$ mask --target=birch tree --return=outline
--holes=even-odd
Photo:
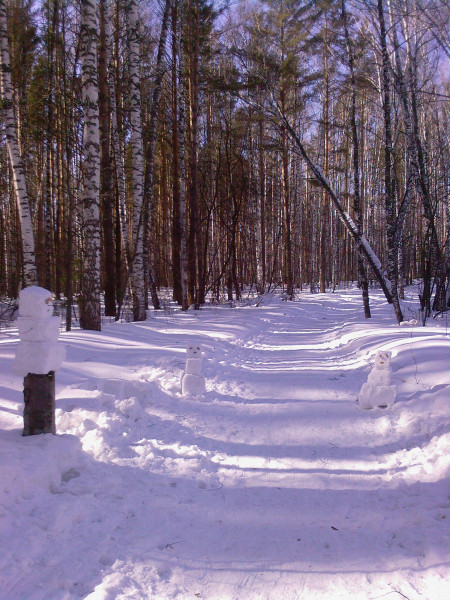
[[[83,136],[83,190],[82,194],[84,237],[84,262],[82,298],[82,320],[81,324],[84,329],[95,330],[101,330],[100,301],[100,234],[99,211],[100,179],[100,150],[99,127],[97,59],[98,29],[98,12],[96,0],[81,0],[81,29],[80,33],[81,43],[82,99],[84,123]]]
[[[127,4],[127,23],[128,45],[130,113],[132,166],[131,178],[132,182],[133,204],[133,225],[132,229],[133,235],[133,258],[131,270],[131,282],[133,301],[133,313],[135,321],[144,321],[146,317],[146,304],[143,237],[144,219],[144,154],[142,130],[140,79],[140,50],[138,0],[129,0]]]
[[[397,31],[393,27],[396,62],[396,74],[399,84],[399,89],[404,113],[408,152],[417,189],[423,205],[424,215],[429,233],[429,255],[428,260],[434,262],[436,291],[432,309],[439,311],[446,310],[446,282],[449,266],[445,264],[444,248],[441,248],[437,231],[435,214],[437,210],[433,205],[430,182],[429,169],[426,158],[426,136],[421,132],[418,97],[419,93],[418,76],[418,64],[420,60],[421,44],[417,44],[418,32],[408,25],[416,19],[405,19],[408,12],[407,2],[403,2],[402,28],[406,46],[406,78],[404,75],[399,55],[399,44],[395,35]],[[424,275],[424,290],[421,298],[422,308],[426,313],[430,313],[431,289],[431,272],[429,278]]]
[[[12,172],[14,189],[19,214],[22,242],[24,285],[38,285],[35,255],[34,233],[29,201],[23,160],[19,148],[17,124],[15,119],[13,93],[11,79],[10,56],[7,23],[7,0],[0,0],[0,41],[1,63],[1,92],[5,123],[6,143]]]

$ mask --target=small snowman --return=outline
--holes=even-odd
[[[391,373],[391,351],[378,351],[375,357],[375,363],[373,368],[368,377],[367,382],[363,384],[359,396],[359,403],[360,407],[366,409],[377,408],[389,408],[394,404],[396,396],[396,385],[390,385]]]
[[[181,380],[183,395],[192,395],[197,396],[205,393],[205,377],[201,374],[202,368],[202,361],[203,355],[201,345],[192,344],[187,347],[186,354],[186,361],[185,370]]]

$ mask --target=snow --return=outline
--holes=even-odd
[[[349,213],[344,211],[345,217],[350,227],[350,228],[355,235],[358,235],[359,231],[357,226],[353,220],[350,216]],[[361,242],[362,244],[362,239]]]
[[[199,396],[204,394],[206,390],[205,379],[202,375],[191,374],[189,373],[185,373],[182,378],[182,395],[190,395]]]
[[[419,324],[417,320],[418,319],[412,319],[408,321],[403,321],[399,323],[399,326],[404,327],[417,327]]]
[[[381,293],[372,292],[372,319],[364,320],[359,290],[345,290],[333,294],[301,295],[292,303],[270,296],[258,306],[210,307],[197,311],[150,312],[147,322],[110,324],[101,332],[73,331],[60,334],[68,355],[56,377],[57,435],[21,437],[23,404],[21,382],[10,373],[18,342],[18,330],[8,329],[0,336],[0,598],[7,600],[116,600],[227,600],[368,599],[384,597],[435,600],[450,596],[448,469],[450,461],[449,406],[449,335],[444,318],[425,327],[399,328]],[[357,397],[379,351],[391,352],[391,379],[397,390],[396,402],[390,409],[360,410]],[[193,338],[202,345],[206,393],[200,397],[182,394],[180,382]]]
[[[361,407],[365,409],[377,408],[389,408],[394,404],[396,395],[396,386],[386,385],[379,382],[373,384],[369,382],[364,383],[361,389],[359,397],[359,403]]]
[[[37,319],[50,318],[53,314],[53,296],[51,292],[43,288],[36,286],[30,286],[21,290],[19,294],[19,314],[24,317],[29,317]]]
[[[372,261],[376,266],[379,270],[381,272],[383,271],[381,263],[379,259],[374,252],[370,244],[367,239],[363,234],[360,239],[360,243],[365,249],[367,253],[371,257]],[[389,290],[390,288],[390,283],[385,277],[386,284],[388,287]]]
[[[24,341],[35,342],[56,342],[59,336],[60,330],[60,321],[59,317],[42,318],[18,317],[17,321],[17,325],[20,339]]]
[[[25,377],[28,373],[41,374],[46,374],[52,371],[57,371],[63,363],[66,354],[64,346],[58,343],[46,342],[30,342],[20,341],[17,347],[16,354],[13,365],[13,372],[17,377]]]
[[[185,374],[201,375],[202,366],[202,362],[204,362],[200,359],[190,358],[186,360]]]
[[[367,379],[367,383],[374,385],[389,385],[391,377],[391,369],[378,369],[374,368],[369,374]]]

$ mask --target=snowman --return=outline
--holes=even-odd
[[[364,383],[360,391],[359,398],[359,403],[360,407],[366,409],[377,408],[389,408],[394,404],[396,395],[396,385],[390,385],[391,373],[391,351],[378,351],[375,357],[375,363],[371,372],[370,372],[366,383]]]
[[[185,370],[181,380],[183,395],[192,395],[197,396],[205,393],[205,378],[201,375],[202,365],[202,361],[203,355],[201,345],[195,344],[191,344],[187,347],[186,354],[186,361]]]
[[[17,321],[20,339],[13,365],[13,371],[16,375],[24,377],[24,436],[49,433],[56,434],[55,415],[55,371],[59,369],[65,359],[65,348],[57,342],[59,334],[59,317],[53,317],[53,300],[51,292],[38,286],[30,286],[22,290],[19,295],[19,317]]]
[[[45,374],[59,369],[65,358],[65,348],[57,342],[59,335],[59,317],[53,317],[53,298],[51,292],[38,286],[30,286],[20,291],[19,298],[19,317],[17,321],[20,339],[13,365],[13,372],[18,376],[25,376],[29,373],[38,374]]]

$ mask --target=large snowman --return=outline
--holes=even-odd
[[[52,293],[45,289],[37,286],[30,286],[20,291],[19,298],[19,317],[17,321],[20,339],[13,365],[13,372],[19,376],[25,376],[29,373],[38,374],[45,374],[59,369],[65,358],[65,348],[57,342],[59,334],[59,327],[60,321],[58,317],[53,317],[53,300]]]

